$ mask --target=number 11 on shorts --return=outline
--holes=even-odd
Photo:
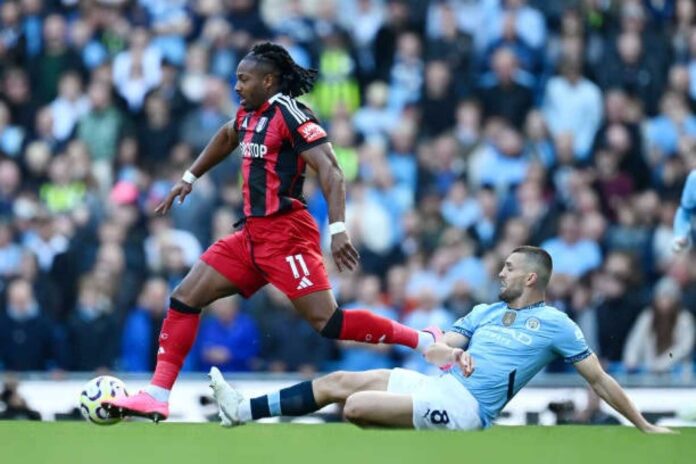
[[[299,263],[299,266],[302,270],[304,276],[309,276],[310,274],[307,266],[302,255],[297,253],[296,255],[292,255],[286,256],[285,260],[289,265],[293,274],[294,278],[300,278],[300,275],[298,271],[298,267],[296,263]]]

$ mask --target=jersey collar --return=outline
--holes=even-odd
[[[507,305],[505,306],[510,310],[518,311],[531,309],[539,307],[545,306],[546,302],[542,299],[541,301],[533,303],[529,305],[523,307],[517,308],[512,308]]]
[[[285,95],[280,92],[279,92],[272,96],[265,102],[256,110],[254,111],[257,113],[261,113],[267,110],[271,105],[272,104],[279,99],[279,98],[284,96]]]

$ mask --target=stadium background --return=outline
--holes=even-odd
[[[672,220],[687,173],[696,166],[696,10],[691,1],[414,0],[300,1],[209,0],[59,1],[24,0],[0,2],[0,365],[5,374],[5,416],[21,403],[12,378],[72,379],[75,372],[143,373],[152,370],[158,330],[166,310],[168,294],[212,240],[229,233],[240,214],[239,162],[235,154],[196,183],[193,193],[167,217],[155,217],[152,211],[213,134],[236,111],[235,65],[256,40],[271,39],[285,45],[300,64],[318,68],[321,75],[313,93],[305,97],[327,129],[347,179],[347,224],[363,258],[360,272],[339,275],[327,259],[337,300],[346,307],[365,307],[416,328],[434,324],[444,328],[478,302],[495,301],[501,259],[518,244],[535,244],[550,250],[556,265],[548,300],[576,320],[609,370],[629,382],[662,386],[693,385],[696,295],[694,255],[671,253]],[[428,370],[420,357],[402,349],[330,342],[316,335],[276,290],[267,288],[249,300],[227,299],[216,303],[207,314],[186,368],[192,377],[216,363],[228,372],[279,373],[306,376],[320,371],[400,366]],[[327,207],[311,175],[305,189],[309,209],[326,233]],[[604,420],[602,415],[569,414],[570,421]],[[560,362],[547,370],[563,377],[569,368]]]

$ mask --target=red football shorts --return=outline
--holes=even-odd
[[[216,242],[207,249],[201,257],[203,261],[225,277],[239,289],[242,296],[248,298],[267,283],[271,283],[291,299],[297,298],[311,293],[331,288],[320,248],[320,235],[314,219],[305,208],[277,215],[266,217],[248,217],[242,229]]]

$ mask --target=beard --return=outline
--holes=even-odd
[[[522,288],[516,288],[511,286],[507,286],[499,292],[498,296],[500,300],[505,302],[509,302],[519,297],[523,294]]]

